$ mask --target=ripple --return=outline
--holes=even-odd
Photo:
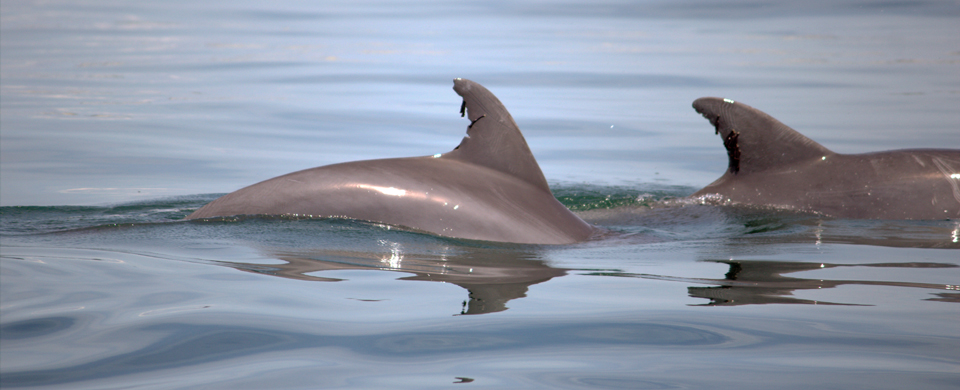
[[[650,324],[624,324],[622,325],[603,325],[575,331],[575,335],[590,341],[623,344],[665,345],[688,346],[713,345],[728,342],[729,338],[718,333],[685,326],[674,326]]]
[[[511,344],[511,340],[495,336],[471,336],[457,335],[410,334],[382,338],[375,342],[375,348],[392,353],[425,353],[449,351],[457,351],[483,349],[507,345]]]
[[[75,323],[75,319],[68,317],[48,317],[18,321],[7,324],[0,325],[0,340],[15,340],[40,337],[56,333],[72,327]]]

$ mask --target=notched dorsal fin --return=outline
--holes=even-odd
[[[471,122],[467,129],[467,135],[454,150],[443,155],[444,157],[457,159],[497,170],[519,178],[549,192],[549,187],[541,170],[514,120],[502,103],[488,90],[479,84],[468,79],[454,79],[454,90],[464,99],[461,108],[461,117],[465,112]]]
[[[708,119],[723,140],[729,159],[729,172],[734,174],[756,172],[809,159],[820,159],[825,156],[835,154],[826,148],[761,111],[747,105],[732,100],[712,97],[703,97],[692,102],[694,109]]]

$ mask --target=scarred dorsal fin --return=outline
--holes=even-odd
[[[466,113],[471,123],[467,129],[467,135],[454,150],[443,155],[443,157],[455,159],[490,168],[514,176],[549,192],[549,187],[541,170],[511,115],[499,100],[488,90],[476,82],[459,78],[454,80],[454,89],[463,99],[461,114]]]
[[[708,119],[722,138],[729,157],[729,172],[733,174],[741,174],[761,171],[783,165],[790,164],[810,159],[819,159],[834,153],[763,112],[747,105],[732,100],[712,97],[703,97],[692,102],[694,109]]]

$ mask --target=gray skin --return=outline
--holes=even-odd
[[[481,85],[467,79],[454,79],[454,89],[463,99],[461,114],[467,113],[471,122],[460,145],[450,152],[431,156],[360,161],[336,164],[299,171],[260,182],[221,197],[193,212],[186,219],[208,218],[241,215],[289,215],[349,218],[398,226],[454,238],[532,244],[563,244],[583,241],[591,237],[595,229],[570,211],[554,197],[533,155],[509,112],[493,94]]]
[[[695,193],[693,197],[719,195],[721,200],[742,204],[768,206],[812,212],[839,218],[937,220],[960,218],[960,150],[942,149],[914,149],[855,154],[839,154],[831,151],[766,114],[747,105],[727,99],[709,97],[697,99],[693,104],[695,110],[709,120],[723,140],[728,152],[729,164],[726,173],[713,183]]]

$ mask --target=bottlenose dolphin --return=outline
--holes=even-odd
[[[538,244],[563,244],[586,240],[593,234],[594,228],[567,209],[553,195],[540,168],[512,117],[500,101],[489,91],[478,83],[460,78],[454,80],[454,90],[462,97],[461,116],[466,113],[471,122],[461,143],[451,152],[429,156],[358,161],[312,168],[273,178],[241,189],[214,200],[185,218],[192,219],[244,215],[288,215],[349,218],[405,227],[449,237],[491,241]]]
[[[728,169],[719,179],[695,193],[691,197],[719,196],[721,201],[752,205],[770,206],[818,213],[839,218],[870,219],[916,219],[939,220],[960,218],[960,150],[942,149],[920,149],[885,151],[860,154],[841,154],[835,153],[764,113],[745,104],[728,99],[705,97],[693,102],[694,109],[708,119],[722,138],[729,157]]]

